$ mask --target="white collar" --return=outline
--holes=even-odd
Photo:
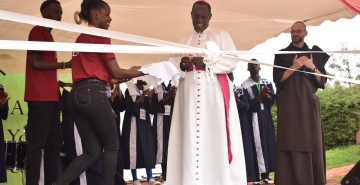
[[[200,33],[196,32],[196,30],[193,31],[197,34],[202,34],[206,33],[211,30],[210,26],[209,25],[204,31]]]

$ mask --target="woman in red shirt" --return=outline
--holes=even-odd
[[[118,141],[115,121],[111,106],[107,98],[106,89],[106,84],[112,79],[129,79],[144,75],[141,71],[131,71],[119,68],[114,53],[73,52],[72,61],[72,75],[74,84],[68,99],[69,110],[80,134],[83,147],[83,154],[77,157],[70,165],[65,172],[54,184],[59,185],[68,185],[93,163],[101,157],[103,165],[102,170],[102,185],[113,185],[116,165],[117,155],[119,145]],[[101,0],[84,0],[81,5],[81,11],[79,15],[81,19],[89,23],[89,26],[107,30],[111,21],[109,4]],[[108,38],[85,34],[80,34],[75,43],[111,44]]]

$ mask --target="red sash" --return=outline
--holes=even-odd
[[[230,92],[227,75],[225,74],[217,74],[222,90],[224,99],[225,113],[226,127],[226,131],[228,150],[228,156],[229,164],[231,164],[233,157],[231,147],[230,129],[229,116],[230,98]],[[193,71],[193,65],[190,65],[187,69],[187,71]],[[206,70],[202,67],[198,67],[200,68],[196,68],[196,70]]]

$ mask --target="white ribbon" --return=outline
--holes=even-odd
[[[109,53],[116,53],[139,54],[174,54],[193,53],[197,53],[193,49],[172,47],[172,46],[167,47],[149,46],[118,45],[112,44],[113,45],[105,44],[93,44],[75,43],[53,42],[26,41],[0,40],[0,49],[7,50],[30,50],[47,51],[51,51],[86,52]]]
[[[266,66],[274,67],[283,69],[292,70],[294,71],[306,73],[315,75],[329,78],[333,79],[350,83],[359,84],[360,86],[360,80],[357,80],[345,78],[332,76],[324,74],[313,73],[311,72],[302,71],[290,68],[282,67],[283,66],[274,65],[258,61],[253,61],[249,60],[234,56],[230,55],[222,55],[225,57],[236,59],[242,62],[244,62],[258,64]]]
[[[222,54],[232,55],[236,55],[237,56],[241,54],[259,55],[262,54],[286,54],[303,53],[338,53],[355,54],[360,54],[360,50],[350,50],[346,51],[267,51],[263,52],[247,51],[222,51]]]
[[[171,47],[192,49],[193,53],[202,53],[202,49],[171,42],[152,38],[135,35],[126,33],[107,30],[84,26],[63,22],[32,16],[11,12],[0,10],[0,19],[22,23],[47,27],[73,32],[79,33],[83,33],[115,39],[144,44],[146,45],[150,45],[166,47]]]
[[[206,48],[206,50],[204,50],[205,57],[204,58],[204,63],[209,64],[207,65],[212,65],[219,61],[220,61],[222,52],[221,52],[219,47],[217,46],[215,42],[211,41],[207,41],[205,44]]]
[[[210,80],[214,82],[215,81],[215,77],[213,71],[213,65],[215,65],[221,58],[221,53],[220,49],[216,44],[215,42],[209,41],[205,43],[206,49],[207,50],[204,50],[205,57],[204,58],[204,63],[206,66],[206,71],[207,81],[209,82]]]
[[[200,48],[192,47],[176,43],[130,34],[82,26],[69,23],[51,20],[33,16],[26,15],[0,10],[1,19],[17,22],[48,27],[79,33],[83,33],[110,38],[149,45],[154,45],[152,46],[132,46],[91,44],[69,43],[47,42],[13,41],[0,40],[0,49],[25,50],[63,51],[94,52],[101,52],[126,53],[149,54],[174,54],[185,53],[192,54],[203,53],[207,54],[205,62],[209,63],[209,72],[206,73],[210,79],[213,78],[210,66],[215,64],[220,55],[236,59],[243,62],[254,63],[251,61],[238,57],[239,54],[271,54],[304,53],[360,53],[360,50],[342,51],[296,51],[259,52],[239,51],[218,51],[211,43],[208,50],[204,50]],[[331,76],[327,75],[301,71],[283,67],[260,62],[257,63],[268,66],[292,70],[326,77],[342,81],[358,84],[360,84],[359,80],[348,79],[344,78]]]

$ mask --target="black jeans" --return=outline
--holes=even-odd
[[[60,157],[60,151],[62,147],[63,138],[62,137],[62,131],[60,123],[60,111],[58,102],[41,102],[36,101],[32,102],[28,102],[28,114],[27,131],[26,135],[28,142],[26,157],[26,185],[38,185],[40,174],[41,155],[42,156],[41,150],[44,149],[44,185],[50,185],[56,181],[56,175],[58,170],[58,166]]]
[[[164,181],[166,181],[167,173],[167,163],[161,163],[162,170],[162,174]]]
[[[76,124],[81,140],[83,148],[83,154],[77,157],[70,165],[62,176],[58,180],[55,184],[58,185],[68,185],[92,164],[102,156],[102,185],[113,185],[118,150],[119,144],[117,136],[115,121],[110,104],[106,95],[106,87],[103,82],[95,79],[85,79],[75,84],[72,89],[68,99],[68,105],[70,113]]]
[[[66,154],[66,156],[64,160],[63,168],[67,168],[73,160],[77,158],[77,154],[76,147],[74,130],[75,128],[74,122],[71,116],[67,105],[70,92],[64,90],[61,96],[62,114],[62,125],[64,142],[64,146],[63,150]],[[97,185],[101,184],[101,176],[102,160],[99,160],[95,162],[86,170],[86,177],[87,185]],[[80,178],[76,178],[70,185],[80,185]]]

